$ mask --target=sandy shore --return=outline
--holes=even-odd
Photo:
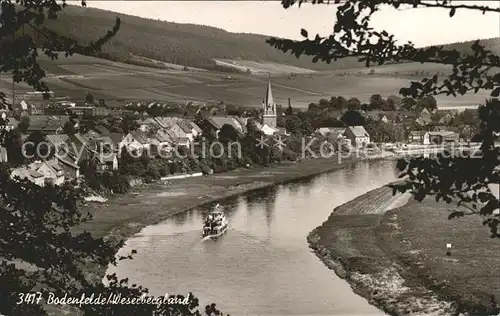
[[[455,308],[448,302],[440,299],[426,287],[417,275],[412,275],[383,245],[385,236],[379,233],[381,223],[388,212],[395,213],[409,201],[410,195],[401,195],[393,196],[390,187],[384,186],[359,197],[336,208],[327,220],[320,226],[310,233],[308,239],[310,246],[321,260],[340,277],[348,281],[355,292],[369,300],[369,302],[391,315],[451,315]]]

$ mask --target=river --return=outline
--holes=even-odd
[[[137,283],[148,287],[153,295],[184,294],[191,292],[200,299],[202,306],[213,301],[225,314],[238,315],[385,315],[365,300],[353,293],[348,284],[325,266],[309,249],[306,237],[310,231],[325,221],[335,207],[371,190],[397,179],[394,162],[388,161],[363,162],[307,180],[265,189],[221,202],[228,216],[230,227],[227,233],[217,240],[201,241],[201,230],[203,219],[209,209],[196,209],[176,216],[156,225],[147,227],[129,240],[119,254],[129,253],[132,248],[138,251],[133,260],[122,260],[117,267],[111,267],[107,273],[116,272],[119,277],[128,277],[131,283]]]

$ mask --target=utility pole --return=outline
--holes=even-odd
[[[14,110],[15,100],[15,86],[14,75],[13,73],[12,80],[12,110]]]
[[[14,75],[14,71],[13,69],[12,78],[12,106],[11,104],[12,109],[10,110],[14,110],[15,102],[15,84]],[[15,45],[15,31],[13,31],[12,37],[13,41],[12,44]]]

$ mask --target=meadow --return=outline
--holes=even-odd
[[[92,92],[96,98],[102,98],[108,101],[127,101],[135,100],[173,102],[199,101],[206,102],[221,102],[246,106],[261,106],[267,86],[268,75],[231,74],[206,71],[150,68],[111,61],[93,57],[75,55],[68,58],[63,57],[53,61],[41,54],[40,61],[41,65],[48,75],[45,81],[49,87],[58,96],[67,96],[76,101],[82,101],[87,92]],[[371,68],[308,73],[298,73],[294,76],[276,74],[272,75],[273,95],[277,103],[286,106],[290,97],[293,107],[306,108],[309,103],[334,96],[355,97],[362,102],[367,102],[372,94],[380,94],[384,97],[398,93],[399,88],[409,86],[411,80],[420,80],[423,74],[450,71],[445,67],[438,68],[434,65],[408,64],[386,65]],[[480,93],[457,98],[442,96],[437,96],[439,107],[451,107],[476,106],[485,100],[487,93]],[[5,75],[0,78],[0,90],[11,96],[12,84],[10,77]],[[269,69],[270,65],[279,70],[292,70],[298,67],[268,63],[262,63],[262,69]],[[16,84],[16,94],[32,91],[26,84]],[[257,63],[248,61],[248,65]],[[375,74],[369,74],[372,68]]]
[[[427,283],[428,288],[449,299],[458,300],[469,308],[476,308],[474,315],[491,315],[482,308],[490,305],[494,299],[497,303],[500,296],[500,284],[497,280],[500,274],[500,269],[498,265],[498,254],[500,250],[500,244],[497,238],[490,238],[491,234],[487,226],[482,226],[482,217],[475,215],[449,220],[447,215],[458,208],[453,204],[437,203],[429,198],[422,203],[413,201],[407,205],[389,212],[384,217],[377,233],[380,247],[389,255],[407,267],[408,271]],[[450,256],[447,255],[447,244],[451,244]]]

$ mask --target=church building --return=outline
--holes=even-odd
[[[273,135],[280,132],[277,126],[277,112],[276,105],[273,98],[271,86],[271,79],[269,78],[268,86],[263,104],[263,124],[261,130],[264,134],[269,135]]]

